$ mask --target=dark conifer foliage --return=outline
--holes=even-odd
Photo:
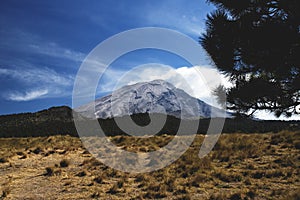
[[[234,83],[234,87],[225,90],[227,97],[227,108],[233,110],[239,115],[251,115],[257,110],[269,110],[277,116],[283,115],[290,116],[294,114],[299,114],[300,98],[300,0],[208,0],[208,2],[214,4],[218,9],[208,15],[206,21],[206,33],[200,37],[200,43],[210,56],[218,69],[223,73],[229,76]],[[219,87],[216,91],[217,95],[225,88]]]

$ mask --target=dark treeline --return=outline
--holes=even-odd
[[[8,115],[4,115],[0,116],[0,137],[29,137],[57,135],[67,135],[77,136],[76,130],[73,122],[72,115],[72,111],[69,107],[65,106],[59,107],[53,107],[48,109],[33,113],[25,113]]]
[[[57,135],[65,135],[78,136],[73,120],[72,111],[69,107],[64,106],[62,107],[52,107],[52,108],[34,113],[26,113],[0,116],[0,137],[31,137]],[[295,131],[300,129],[300,121],[260,121],[248,119],[226,119],[222,133],[255,133],[278,132],[284,130],[288,130]],[[117,125],[114,119],[99,119],[98,121],[105,134],[108,136],[121,135],[126,135]],[[156,134],[168,134],[173,135],[177,133],[179,125],[183,122],[179,119],[172,116],[167,116],[166,122],[163,128]],[[149,124],[150,119],[148,114],[137,114],[130,117],[139,125],[144,126]],[[202,134],[206,133],[211,119],[200,119],[199,126],[197,133]],[[85,132],[89,135],[95,135],[92,130],[87,130],[92,127],[88,125],[91,121],[87,120],[83,120],[79,123],[83,123],[87,129]],[[185,121],[186,125],[186,134],[189,134],[189,123],[194,123],[191,121]],[[154,117],[162,117],[162,115],[158,115]]]

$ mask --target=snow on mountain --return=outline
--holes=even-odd
[[[161,113],[175,116],[176,117],[185,119],[190,118],[196,118],[201,117],[205,118],[212,117],[228,117],[225,111],[209,105],[202,101],[191,96],[184,91],[175,87],[171,84],[162,80],[155,80],[150,82],[142,82],[132,85],[128,85],[116,90],[111,94],[96,100],[93,102],[75,109],[78,112],[89,118],[109,118],[142,113]]]

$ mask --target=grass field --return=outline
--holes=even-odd
[[[300,132],[281,132],[279,133],[257,134],[223,134],[212,152],[202,160],[198,158],[199,147],[205,136],[197,135],[194,142],[189,149],[179,160],[167,167],[154,172],[142,174],[130,174],[111,169],[95,159],[84,148],[79,138],[67,136],[60,136],[25,138],[0,138],[0,199],[198,199],[230,199],[234,200],[245,199],[300,199]],[[173,137],[164,135],[145,139],[122,136],[117,136],[110,138],[115,144],[127,150],[144,152],[156,150],[170,141]]]

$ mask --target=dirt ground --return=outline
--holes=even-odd
[[[282,132],[278,133],[258,134],[223,134],[212,152],[201,160],[198,156],[199,149],[204,137],[203,135],[197,135],[189,150],[178,160],[169,166],[154,172],[139,174],[132,174],[119,171],[109,168],[94,158],[83,146],[79,138],[67,136],[58,136],[27,138],[0,138],[0,199],[198,199],[230,199],[234,200],[245,199],[300,199],[300,132]],[[112,142],[126,150],[146,152],[156,150],[168,143],[173,137],[164,135],[141,139],[127,136],[118,136],[110,138]]]

